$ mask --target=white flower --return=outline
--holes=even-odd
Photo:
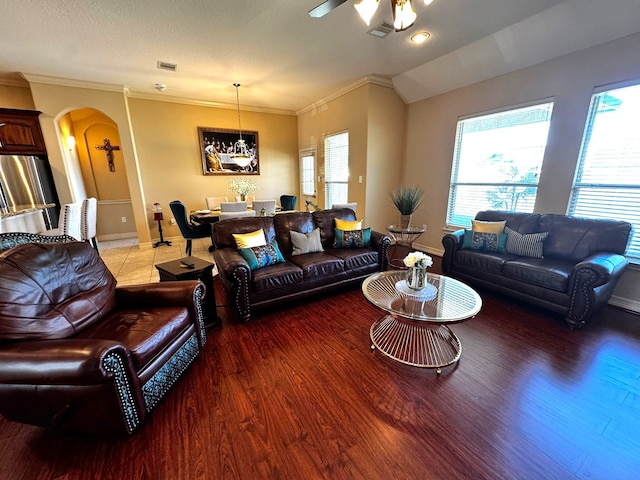
[[[250,193],[259,188],[260,187],[251,180],[247,179],[230,179],[227,183],[227,188],[231,191],[239,195],[246,195]]]
[[[424,253],[419,251],[409,253],[403,260],[405,266],[410,267],[426,268],[432,266],[433,262],[432,257]]]

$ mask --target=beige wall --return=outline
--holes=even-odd
[[[206,209],[205,196],[235,196],[226,187],[228,179],[241,177],[253,179],[261,187],[253,193],[257,199],[278,198],[282,194],[298,191],[297,123],[295,114],[289,115],[241,111],[241,124],[243,129],[258,131],[260,171],[258,176],[218,175],[203,175],[197,127],[206,127],[238,129],[237,110],[231,109],[198,106],[131,98],[129,104],[133,131],[135,135],[141,175],[150,219],[152,204],[160,202],[167,220],[171,217],[169,202],[173,200],[181,200],[189,210]],[[165,221],[162,232],[166,236],[180,236],[178,228]],[[157,228],[151,220],[152,237],[158,238]]]
[[[298,116],[298,142],[302,150],[315,148],[317,152],[318,175],[324,180],[324,139],[326,135],[345,131],[349,132],[349,187],[348,202],[358,202],[357,213],[358,218],[364,218],[366,225],[381,231],[396,218],[389,214],[390,205],[386,198],[388,192],[400,179],[401,167],[405,105],[392,88],[372,83],[366,83],[334,99],[324,102]],[[324,185],[320,182],[316,187],[317,195],[315,201],[321,208],[325,207]]]
[[[428,225],[428,231],[417,242],[433,253],[442,253],[441,240],[445,223],[457,117],[502,108],[547,98],[553,98],[554,104],[548,143],[540,176],[539,189],[535,210],[539,212],[566,213],[566,209],[593,87],[640,77],[640,34],[638,34],[479,83],[409,105],[404,178],[405,182],[419,182],[426,190],[426,200],[415,214]],[[640,272],[637,268],[627,271],[614,294],[618,297],[617,302],[623,306],[640,310]]]
[[[5,85],[0,85],[0,108],[8,108],[28,110],[35,110],[35,106],[32,98],[30,89],[27,87],[21,87]]]

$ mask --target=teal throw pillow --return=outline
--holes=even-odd
[[[334,248],[356,248],[371,247],[371,228],[367,228],[359,230],[343,230],[336,228],[335,231],[335,235]]]
[[[470,230],[465,230],[463,241],[461,248],[474,250],[491,252],[506,253],[506,247],[507,235],[505,234],[490,233],[484,232],[478,232]]]
[[[238,249],[240,254],[247,262],[252,271],[273,264],[284,262],[284,259],[277,243],[274,239],[270,244],[254,247]]]

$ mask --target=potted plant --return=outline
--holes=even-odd
[[[421,203],[421,200],[424,193],[423,189],[417,185],[411,185],[407,186],[402,186],[391,192],[391,200],[402,216],[400,224],[402,228],[407,228],[410,224],[412,215]]]

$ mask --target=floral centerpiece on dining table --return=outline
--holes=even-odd
[[[433,265],[433,259],[428,255],[420,251],[416,251],[408,254],[403,260],[404,265],[408,267],[407,281],[407,285],[414,290],[422,290],[426,285],[427,274],[425,270]]]
[[[230,179],[227,183],[227,188],[231,191],[240,196],[242,201],[246,201],[248,194],[254,191],[260,187],[256,183],[249,179]]]

